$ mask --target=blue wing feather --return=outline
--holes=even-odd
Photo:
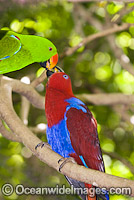
[[[74,97],[71,98],[66,100],[64,100],[70,104],[67,106],[66,112],[71,108],[75,108],[79,110],[81,109],[84,113],[87,113],[87,110],[81,105],[85,105],[83,102],[78,99]],[[66,113],[65,114],[66,116]]]

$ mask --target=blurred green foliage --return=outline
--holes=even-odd
[[[19,0],[15,1],[9,0],[5,2],[0,0],[0,28],[6,27],[19,33],[28,34],[34,34],[46,37],[52,41],[56,46],[60,56],[69,47],[77,45],[85,37],[94,33],[98,32],[97,25],[89,22],[87,12],[96,22],[104,28],[108,19],[114,20],[118,19],[119,24],[125,22],[130,23],[134,23],[134,11],[127,12],[134,4],[114,3],[109,3],[105,2],[80,4],[87,17],[80,15],[82,11],[78,10],[75,4],[60,0],[42,1]],[[120,63],[120,60],[115,57],[116,52],[113,51],[106,37],[96,40],[79,49],[72,55],[59,60],[59,66],[63,68],[70,76],[72,80],[73,90],[75,94],[90,93],[95,93],[99,92],[108,93],[118,92],[126,94],[134,94],[134,77],[128,72],[123,69]],[[68,185],[63,175],[59,174],[48,166],[41,162],[25,147],[21,144],[9,141],[4,138],[0,135],[0,187],[5,183],[10,183],[14,185],[21,184],[28,186],[47,187],[64,184]],[[120,157],[129,160],[134,166],[134,109],[133,105],[98,106],[88,105],[98,122],[98,129],[100,141],[102,149],[108,152],[116,152]],[[133,66],[134,58],[133,54],[134,46],[134,27],[130,27],[128,31],[124,31],[114,35],[116,45],[123,53],[124,59],[126,59],[126,65],[129,60]],[[128,167],[120,161],[105,154],[104,159],[107,173],[131,179],[134,179],[134,176]],[[41,73],[39,64],[34,64],[21,70],[7,74],[7,76],[19,79],[23,77],[28,76],[31,80]],[[69,195],[61,196],[18,196],[14,193],[9,197],[0,195],[1,199],[24,200],[61,199],[78,199],[78,197]],[[28,126],[33,127],[41,123],[46,123],[45,115],[44,111],[35,108],[31,106],[28,119]],[[20,115],[21,99],[19,95],[15,94],[13,96],[14,107],[18,115]],[[119,200],[134,199],[129,197],[113,195],[110,200]],[[45,95],[45,81],[38,90],[43,95]],[[45,134],[40,133],[38,136],[43,140],[47,141]],[[121,10],[124,10],[124,15],[119,20]]]

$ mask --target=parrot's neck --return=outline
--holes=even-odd
[[[67,94],[62,93],[61,91],[57,90],[50,88],[52,89],[48,89],[46,90],[45,103],[45,111],[48,124],[49,127],[53,127],[52,126],[57,124],[62,120],[64,119],[64,113],[65,115],[67,105],[69,105],[69,103],[64,100],[71,98],[71,97],[75,97],[73,95],[71,96]]]

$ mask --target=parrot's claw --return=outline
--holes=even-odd
[[[63,161],[59,168],[59,171],[60,173],[62,168],[66,163],[71,162],[76,163],[76,162],[73,157],[68,157],[70,158],[62,158],[58,160],[58,162],[59,164],[62,160]]]
[[[35,146],[35,150],[37,150],[38,147],[44,148],[42,147],[46,146],[51,149],[51,147],[48,143],[44,142],[41,142]]]

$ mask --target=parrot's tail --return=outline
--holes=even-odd
[[[89,194],[86,196],[86,200],[109,200],[109,195],[108,194],[102,195],[96,195],[93,197],[92,198]]]
[[[86,197],[86,200],[109,200],[109,195],[96,195],[93,197],[89,196],[91,195],[89,193]]]
[[[104,200],[109,200],[109,196],[107,191],[105,190],[101,190],[103,189],[98,188],[100,192],[101,193],[96,194],[96,190],[97,188],[89,184],[86,184],[85,182],[85,186],[88,190],[88,195],[86,196],[86,200],[101,200],[99,199]]]
[[[90,197],[88,194],[86,199],[89,200],[97,200],[95,195],[95,197]]]
[[[109,200],[109,196],[107,191],[105,190],[103,190],[99,188],[99,191],[101,191],[100,194],[96,194],[96,187],[93,187],[92,185],[81,182],[73,179],[67,176],[65,176],[70,185],[74,185],[72,186],[77,189],[75,190],[79,192],[77,193],[82,199],[83,200]],[[79,188],[82,188],[84,192],[84,193],[79,193],[80,189],[79,191]],[[86,188],[87,190],[85,190]],[[86,191],[86,194],[85,192]]]
[[[96,188],[89,184],[86,184],[82,182],[75,180],[69,177],[65,176],[65,177],[71,186],[72,184],[74,188],[78,189],[78,193],[77,193],[82,199],[83,200],[109,200],[109,197],[108,192],[100,189],[101,193],[100,194],[96,194],[95,190]],[[79,188],[83,188],[83,190],[84,192],[86,187],[88,191],[87,190],[85,195],[85,193],[81,194],[83,193],[79,193]]]
[[[87,188],[88,192],[87,197],[86,195],[86,200],[97,200],[95,192],[95,189],[92,185],[88,184],[85,183],[85,187]]]

